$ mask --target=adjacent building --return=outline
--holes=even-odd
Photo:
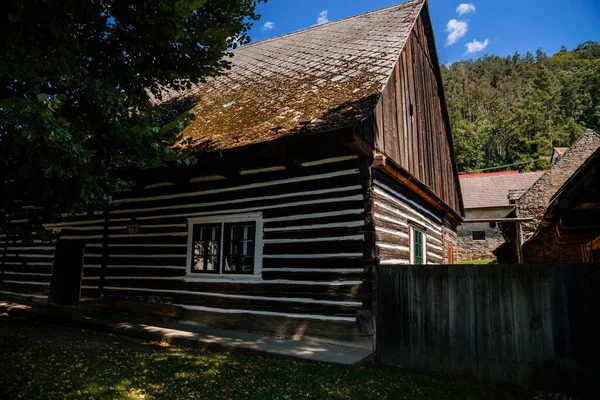
[[[530,220],[521,224],[521,229],[514,223],[504,223],[500,225],[507,242],[497,253],[499,262],[515,262],[519,257],[520,251],[523,262],[580,262],[587,259],[584,243],[573,241],[569,244],[556,245],[559,242],[546,243],[543,249],[535,246],[531,242],[534,235],[540,235],[545,218],[551,217],[552,223],[561,223],[553,219],[554,212],[549,208],[560,193],[566,193],[568,188],[563,188],[578,172],[583,165],[589,166],[588,160],[592,159],[597,160],[596,156],[592,157],[600,146],[600,136],[589,129],[563,154],[551,168],[516,201],[515,208],[507,217],[526,218]],[[525,244],[522,249],[518,248],[520,242]],[[587,193],[593,195],[594,191]]]
[[[553,263],[559,261],[565,262],[576,261],[600,263],[600,146],[565,183],[552,198],[543,218],[536,231],[523,246],[524,262],[546,262]]]
[[[516,204],[516,199],[531,187],[545,172],[539,172],[519,173],[518,171],[499,172],[459,175],[465,210],[465,220],[487,220],[483,222],[465,222],[458,229],[460,256],[462,260],[468,260],[491,259],[495,258],[493,251],[505,242],[498,223],[493,220],[503,218],[513,210]]]

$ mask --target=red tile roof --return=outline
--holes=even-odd
[[[469,178],[476,177],[491,176],[504,175],[508,175],[519,174],[519,171],[503,171],[501,172],[496,172],[480,173],[466,174],[462,174],[461,173],[460,178]]]
[[[506,206],[510,206],[509,197],[509,191],[525,191],[535,183],[545,172],[515,173],[517,171],[507,171],[507,173],[473,174],[459,176],[460,180],[465,209],[474,208],[497,207]]]

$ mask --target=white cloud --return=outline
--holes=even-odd
[[[328,10],[323,10],[318,14],[317,25],[319,24],[323,24],[329,22],[328,15]]]
[[[261,29],[261,31],[267,31],[271,30],[275,28],[275,22],[270,21],[266,21],[263,25]]]
[[[446,31],[448,35],[446,42],[446,46],[450,46],[454,44],[463,37],[465,36],[468,31],[468,25],[466,22],[457,20],[456,19],[452,19],[448,22]]]
[[[482,42],[480,42],[475,39],[471,42],[464,44],[467,48],[467,53],[471,54],[479,52],[485,49],[490,43],[489,39],[486,39]]]
[[[456,10],[459,15],[460,16],[461,16],[468,13],[473,13],[476,11],[476,7],[471,3],[463,3],[458,6]]]

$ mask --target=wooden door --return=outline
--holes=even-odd
[[[64,305],[76,305],[79,303],[83,265],[84,243],[70,240],[59,240],[56,247],[52,275],[50,289],[50,302],[55,304]]]

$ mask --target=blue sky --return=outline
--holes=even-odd
[[[478,58],[486,54],[511,55],[518,51],[522,53],[529,51],[533,52],[540,47],[551,55],[563,45],[570,49],[587,40],[600,41],[600,0],[475,0],[471,1],[437,0],[430,0],[430,6],[440,62],[447,63],[463,59]],[[258,11],[263,17],[253,28],[251,34],[254,41],[268,38],[312,26],[320,22],[331,21],[399,3],[401,0],[270,0],[259,5]]]

